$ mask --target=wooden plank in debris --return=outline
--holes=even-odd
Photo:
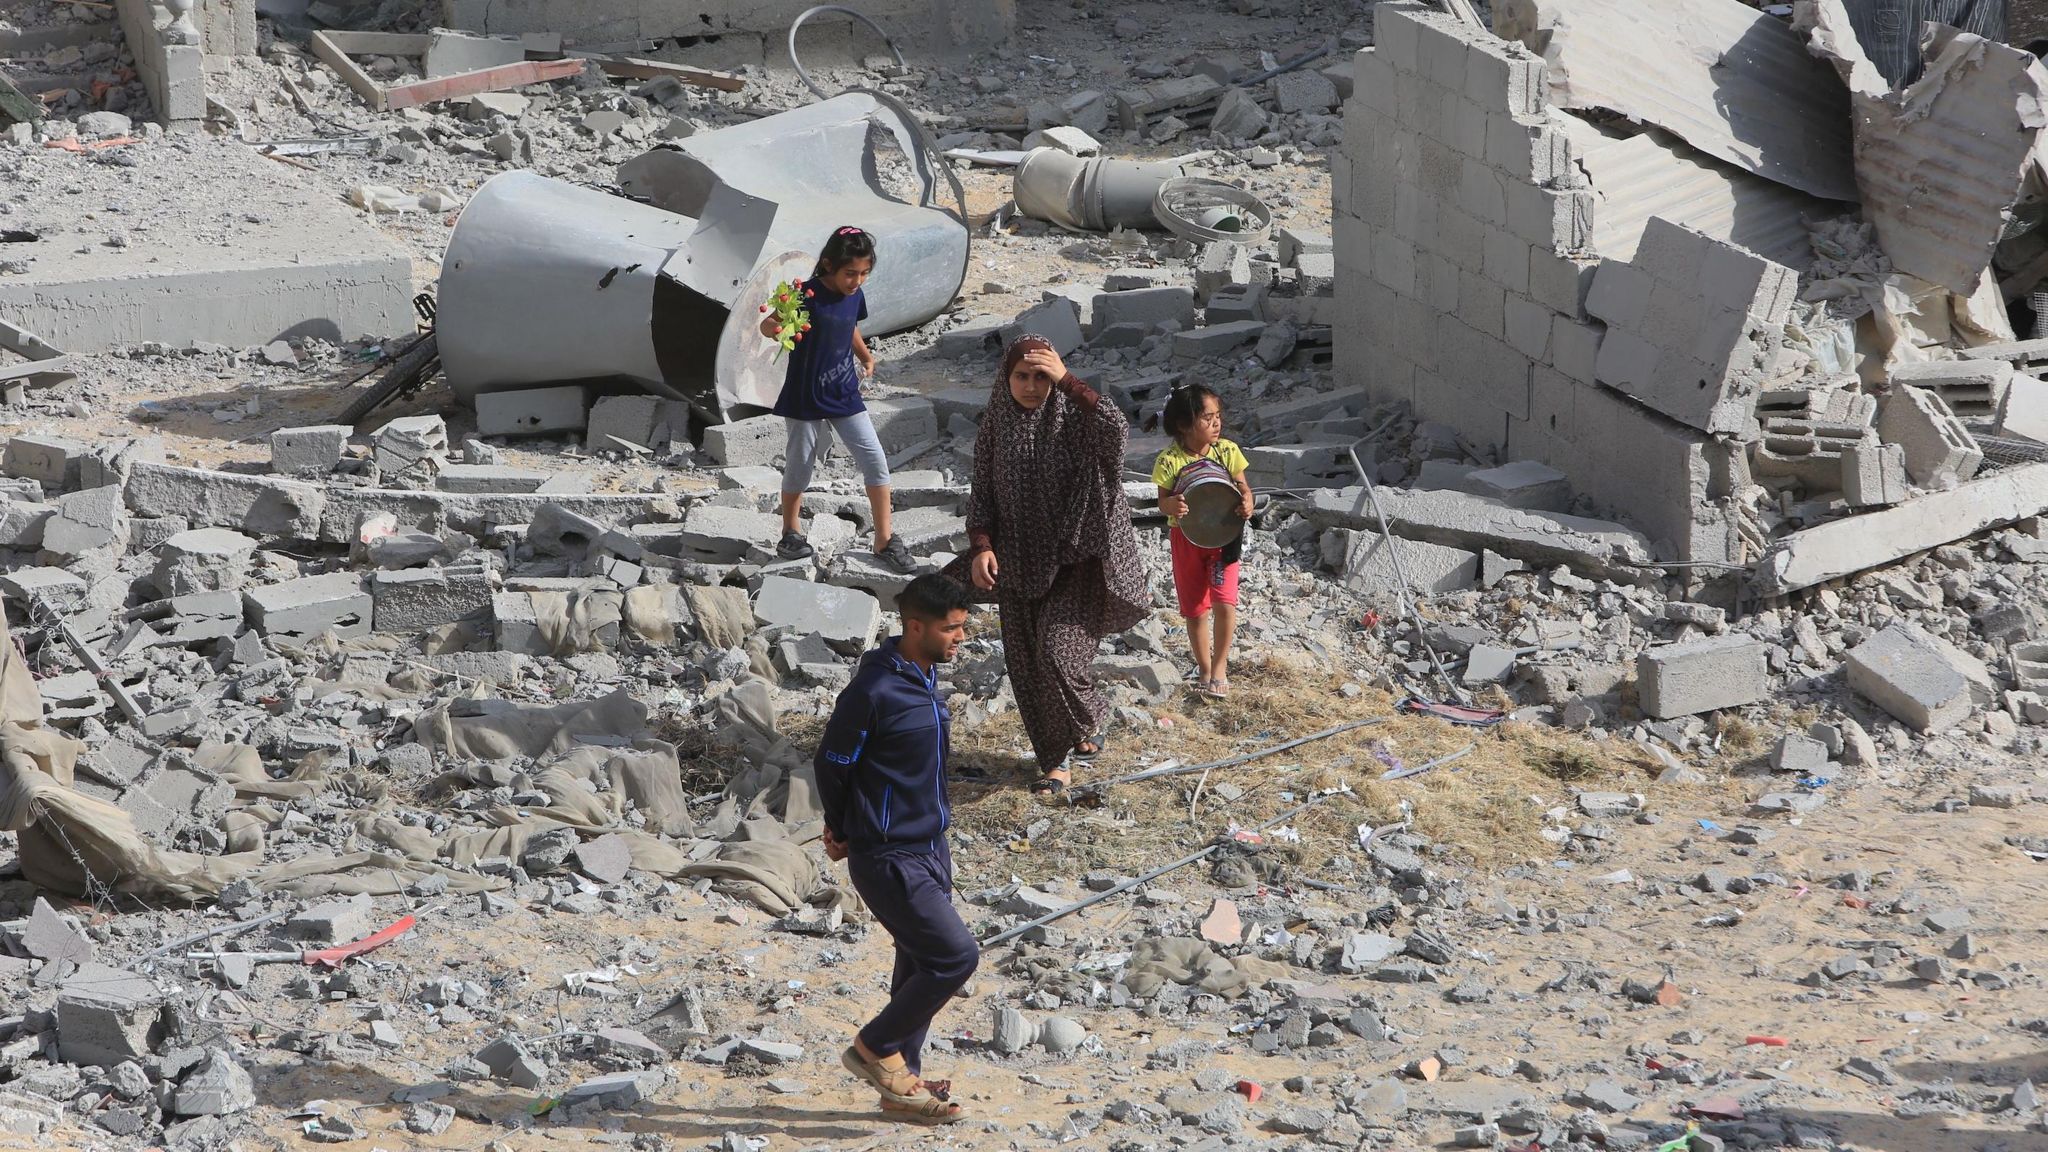
[[[0,124],[23,123],[34,123],[42,117],[42,107],[34,100],[28,97],[4,75],[0,73]]]
[[[0,364],[0,383],[21,379],[33,380],[38,377],[48,376],[53,379],[75,375],[68,365],[69,357],[60,356],[49,359],[24,361],[12,364]]]
[[[335,71],[349,87],[368,102],[372,110],[385,111],[383,88],[348,56],[348,46],[359,42],[362,37],[386,34],[315,31],[310,38],[310,45],[315,56]],[[427,37],[416,37],[420,42],[419,53],[424,54]]]
[[[435,79],[418,81],[383,89],[383,110],[393,110],[487,92],[506,90],[547,81],[571,78],[583,72],[583,62],[578,60],[524,61]]]
[[[672,78],[682,83],[728,91],[741,91],[745,86],[745,79],[739,75],[626,56],[610,56],[573,52],[566,54],[572,58],[593,60],[609,76],[626,79]]]

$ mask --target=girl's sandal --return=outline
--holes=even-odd
[[[1226,676],[1210,680],[1205,689],[1205,694],[1214,699],[1226,699],[1229,695],[1229,682]]]
[[[933,1096],[920,1101],[909,1100],[897,1101],[884,1096],[881,1105],[883,1111],[932,1124],[949,1124],[965,1118],[965,1113],[959,1104]]]
[[[891,1103],[915,1107],[917,1103],[911,1095],[923,1083],[903,1062],[900,1055],[871,1063],[863,1059],[856,1047],[850,1045],[842,1052],[841,1063],[851,1073],[874,1088],[882,1098],[885,1108]],[[892,1068],[887,1061],[892,1058],[896,1063]]]
[[[1084,749],[1078,743],[1070,755],[1073,760],[1080,763],[1093,763],[1106,749],[1106,733],[1100,733],[1084,738],[1081,744],[1093,745],[1092,749]]]

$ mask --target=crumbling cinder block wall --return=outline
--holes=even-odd
[[[1746,478],[1741,442],[1754,438],[1753,399],[1772,369],[1796,281],[1789,269],[1697,232],[1655,219],[1632,261],[1601,260],[1591,249],[1593,195],[1546,103],[1541,58],[1431,8],[1404,0],[1375,7],[1375,47],[1357,54],[1341,152],[1332,160],[1339,387],[1364,387],[1377,401],[1406,400],[1421,417],[1455,426],[1473,448],[1551,464],[1600,509],[1635,522],[1673,559],[1736,562],[1744,555],[1730,495]]]
[[[116,0],[116,13],[140,77],[149,93],[157,120],[166,125],[196,125],[206,116],[206,93],[203,63],[205,51],[199,44],[174,44],[159,28],[171,20],[168,11],[151,0]],[[254,3],[248,5],[250,41],[249,52],[254,53]]]

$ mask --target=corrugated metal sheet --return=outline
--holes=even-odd
[[[1600,257],[1631,260],[1650,217],[1660,217],[1732,243],[1795,269],[1804,269],[1813,261],[1807,221],[1854,211],[1852,205],[1818,199],[1751,174],[1696,151],[1670,136],[1652,129],[1624,138],[1567,114],[1565,128],[1575,156],[1591,182],[1596,200],[1593,215],[1593,247]]]
[[[2048,120],[2048,73],[2031,54],[1944,26],[1933,25],[1923,76],[1899,94],[1882,93],[1870,78],[1875,71],[1848,31],[1848,15],[1839,0],[1824,0],[1815,7],[1814,44],[1829,55],[1854,87],[1855,163],[1865,213],[1893,267],[1964,296],[1976,291]]]
[[[1851,156],[1848,95],[1840,78],[1807,51],[1804,41],[1785,24],[1735,0],[1505,0],[1496,6],[1496,30],[1544,55],[1551,103],[1566,108],[1611,110],[1668,130],[1697,149],[1757,175],[1823,198],[1852,201],[1858,195]]]

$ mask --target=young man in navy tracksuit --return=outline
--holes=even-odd
[[[921,1050],[933,1018],[967,982],[977,967],[979,948],[952,905],[953,869],[945,834],[950,822],[946,776],[950,716],[940,696],[934,665],[952,659],[965,634],[970,595],[964,586],[940,574],[917,577],[897,598],[903,633],[864,655],[849,686],[839,695],[814,762],[824,812],[826,853],[832,860],[846,860],[854,887],[896,944],[890,1002],[863,1028],[841,1058],[845,1067],[879,1091],[883,1109],[927,1121],[948,1122],[961,1118],[960,1106],[949,1101],[950,1082],[921,1079]]]

